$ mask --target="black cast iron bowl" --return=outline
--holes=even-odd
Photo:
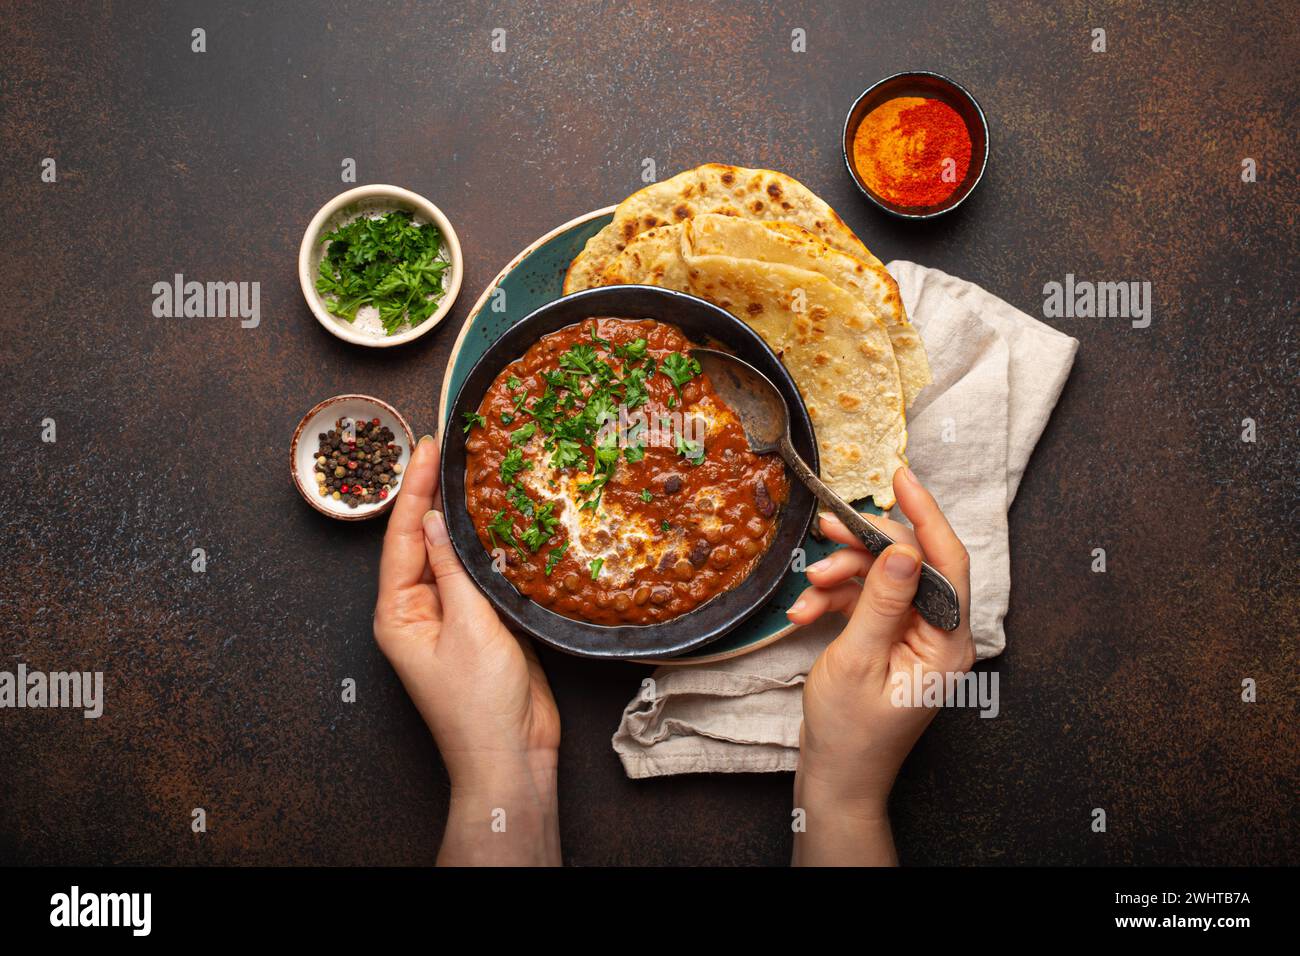
[[[779,513],[776,536],[747,578],[735,588],[670,621],[644,626],[603,626],[572,619],[553,612],[519,593],[504,575],[493,570],[492,560],[473,527],[466,503],[466,437],[456,423],[464,421],[464,413],[476,411],[492,382],[506,365],[523,355],[540,337],[591,317],[647,318],[677,326],[693,343],[727,349],[759,369],[775,384],[788,402],[793,445],[815,471],[819,467],[812,425],[795,384],[779,360],[756,333],[728,312],[693,296],[656,287],[630,285],[604,287],[578,292],[544,305],[510,328],[475,364],[453,402],[443,436],[440,482],[447,526],[454,549],[472,579],[509,623],[556,648],[580,656],[612,659],[673,657],[715,641],[747,619],[773,595],[787,572],[793,550],[802,546],[816,512],[814,497],[792,475],[789,500]]]

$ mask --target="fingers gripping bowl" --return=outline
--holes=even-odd
[[[782,581],[794,550],[802,545],[815,511],[813,497],[788,477],[775,457],[750,455],[731,415],[687,356],[691,345],[710,345],[732,351],[768,375],[790,404],[792,439],[800,452],[817,461],[812,426],[792,379],[759,336],[731,314],[684,293],[644,286],[619,286],[589,290],[548,303],[510,328],[476,363],[453,403],[443,438],[441,485],[451,541],[471,577],[514,625],[559,648],[583,656],[641,658],[675,656],[718,639],[762,606]]]

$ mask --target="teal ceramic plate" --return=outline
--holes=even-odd
[[[564,276],[572,259],[579,253],[589,238],[611,221],[614,207],[610,206],[570,221],[530,244],[502,270],[475,303],[453,347],[441,389],[438,418],[441,427],[445,427],[451,397],[458,391],[470,370],[491,342],[495,341],[505,330],[543,304],[561,297]],[[723,638],[694,653],[673,660],[652,662],[658,664],[713,662],[739,656],[779,640],[796,629],[785,616],[785,611],[808,584],[802,571],[790,571],[768,605]],[[805,543],[807,565],[833,551],[833,546],[809,537]],[[859,504],[860,510],[879,511]],[[726,601],[725,593],[716,599]]]

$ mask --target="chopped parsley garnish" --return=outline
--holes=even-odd
[[[596,493],[596,497],[580,506],[584,510],[595,510],[599,505],[605,485],[612,475],[619,456],[618,437],[616,431],[610,430],[601,440],[595,451],[594,476],[590,481],[578,483],[578,491],[584,494]]]
[[[643,489],[640,493],[641,500],[644,502],[649,503],[653,500],[653,496],[648,489]]]
[[[661,369],[672,381],[677,389],[702,372],[699,362],[695,359],[679,353],[672,353],[664,358]]]
[[[527,411],[535,418],[544,431],[549,432],[553,427],[559,412],[557,408],[557,393],[548,386],[547,391],[539,398],[533,404]]]
[[[597,579],[603,565],[603,558],[592,559],[590,564],[591,578],[593,581]]]
[[[665,532],[669,532],[672,526],[670,524],[667,520],[661,520],[661,530]]]
[[[659,360],[649,354],[649,342],[644,336],[618,345],[599,335],[594,325],[587,330],[591,341],[578,341],[559,354],[555,369],[539,373],[546,390],[529,405],[523,381],[513,373],[505,380],[515,411],[501,413],[502,425],[514,424],[522,414],[532,418],[509,432],[510,447],[500,466],[508,501],[533,523],[519,536],[534,552],[551,538],[557,519],[552,516],[552,505],[537,505],[518,483],[520,475],[535,463],[523,457],[523,450],[539,438],[547,466],[556,471],[589,471],[589,477],[577,483],[577,492],[586,498],[579,508],[596,511],[621,458],[631,464],[644,460],[647,451],[644,418],[626,435],[611,425],[621,421],[620,410],[642,408],[650,402],[650,380],[659,371],[673,384],[673,393],[666,396],[670,408],[680,404],[680,388],[702,372],[699,361],[677,351]],[[693,465],[704,459],[703,443],[687,441],[678,435],[675,449]],[[675,415],[660,414],[664,426],[671,428]],[[639,494],[646,504],[654,499],[648,488]],[[545,477],[550,488],[558,487],[553,475]]]
[[[582,391],[582,376],[572,371],[555,371],[543,372],[542,377],[547,384],[556,390],[564,390],[581,395]]]
[[[534,553],[540,549],[551,537],[559,522],[558,518],[552,516],[554,502],[549,502],[536,508],[532,523],[522,534],[523,543]]]
[[[614,353],[616,357],[629,361],[638,361],[644,358],[647,350],[648,344],[647,340],[643,338],[639,338],[625,345],[621,345],[614,348]]]
[[[508,488],[506,492],[507,499],[526,517],[532,517],[534,513],[535,507],[534,503],[519,484],[516,483]]]
[[[527,558],[526,554],[515,539],[513,525],[503,509],[494,514],[488,525],[489,532],[495,545],[498,537],[516,549],[522,557]]]
[[[596,374],[597,355],[594,346],[578,343],[562,354],[559,359],[559,364],[562,369],[567,369],[587,375]]]
[[[596,450],[596,472],[612,472],[619,456],[618,437],[616,431],[610,430],[602,439]]]
[[[676,449],[678,453],[687,459],[687,461],[693,465],[697,465],[701,463],[704,457],[704,449],[702,443],[691,441],[685,439],[679,432],[676,437]]]
[[[443,274],[451,265],[443,256],[443,237],[437,226],[431,223],[416,225],[411,212],[399,209],[376,218],[360,217],[327,234],[321,241],[328,244],[315,285],[330,313],[353,323],[360,308],[370,306],[376,308],[386,334],[394,335],[402,325],[418,326],[432,316],[444,294]]]
[[[476,426],[481,427],[486,425],[487,421],[485,417],[475,412],[467,412],[463,413],[464,421],[464,433],[468,434],[471,429]]]
[[[500,468],[500,474],[503,485],[510,486],[521,472],[532,468],[532,462],[524,460],[521,448],[515,447],[510,450],[502,461]]]
[[[618,416],[617,405],[613,397],[606,391],[597,391],[590,397],[584,411],[587,421],[596,428],[606,421],[616,420]]]
[[[576,441],[561,438],[557,440],[550,461],[550,467],[562,470],[570,468],[582,462],[584,458],[581,445]]]
[[[562,545],[548,551],[548,556],[544,571],[545,576],[550,576],[553,571],[568,548],[570,542],[566,542]]]
[[[634,368],[629,370],[621,382],[624,393],[624,404],[630,409],[635,409],[648,402],[648,392],[646,386],[647,375],[643,369]]]

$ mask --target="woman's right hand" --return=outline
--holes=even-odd
[[[846,547],[806,568],[811,585],[787,612],[793,622],[805,625],[833,610],[849,613],[849,623],[816,661],[804,685],[799,767],[796,776],[796,805],[807,813],[805,832],[796,836],[795,864],[896,864],[887,815],[887,798],[905,757],[935,715],[934,708],[896,705],[894,691],[899,679],[911,683],[918,664],[922,673],[965,673],[975,661],[970,622],[969,556],[932,497],[906,467],[895,472],[893,483],[898,502],[916,531],[884,518],[871,519],[896,541],[875,559],[849,530],[833,516],[822,516],[821,531]],[[948,633],[927,623],[912,606],[922,557],[953,583],[962,605],[958,629]]]

